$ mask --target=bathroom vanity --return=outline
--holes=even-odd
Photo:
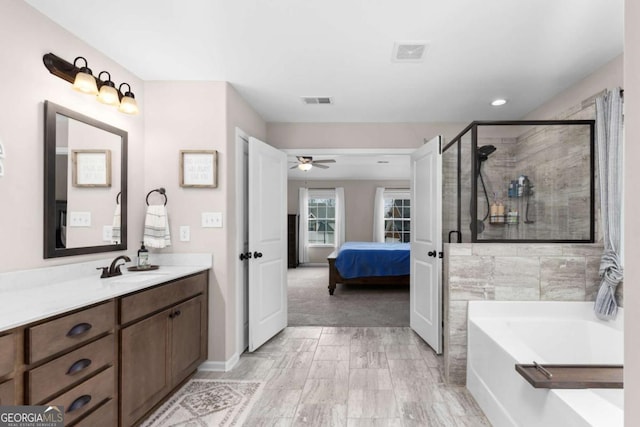
[[[0,358],[0,405],[64,405],[66,426],[128,426],[136,424],[186,380],[207,357],[208,301],[208,265],[197,266],[166,266],[152,272],[130,273],[107,279],[90,277],[40,286],[7,286],[0,280]]]

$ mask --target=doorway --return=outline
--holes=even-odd
[[[247,160],[245,156],[246,151],[242,148],[247,144],[247,135],[238,129],[237,131],[236,166],[236,173],[238,181],[238,190],[243,189],[243,196],[236,199],[236,204],[242,204],[243,206],[237,207],[238,221],[237,242],[238,248],[243,248],[244,252],[248,249],[246,245],[248,233],[248,227],[246,219],[247,215],[247,207],[246,186],[248,173]],[[247,275],[242,273],[238,274],[239,282],[243,285],[237,287],[238,311],[238,354],[241,354],[246,348],[248,332],[247,329],[248,312],[247,299]],[[354,150],[343,150],[355,155],[358,151],[370,154],[373,151],[380,152],[381,150]],[[382,150],[387,154],[397,154],[399,150]],[[325,150],[305,150],[305,153],[310,153],[315,154]],[[245,268],[239,262],[239,271]],[[437,315],[441,316],[441,309],[439,306]],[[417,311],[414,305],[410,310]],[[288,153],[294,150],[282,150]],[[425,310],[417,312],[424,314]],[[401,150],[410,152],[415,150]],[[433,288],[428,291],[433,293]],[[431,317],[435,314],[431,311]],[[424,318],[421,314],[419,317]],[[437,284],[434,288],[438,288]],[[330,150],[334,152],[337,150]]]

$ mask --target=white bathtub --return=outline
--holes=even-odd
[[[623,426],[623,389],[585,389],[581,390],[537,389],[533,387],[515,371],[515,363],[568,364],[623,364],[623,311],[619,310],[616,321],[606,322],[598,320],[593,313],[593,302],[519,302],[469,301],[468,327],[467,387],[495,427],[511,426],[526,427],[554,427],[595,426],[610,427]]]

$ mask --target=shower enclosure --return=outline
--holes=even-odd
[[[443,148],[443,241],[452,243],[483,242],[525,242],[592,243],[595,237],[594,132],[594,120],[546,120],[542,121],[474,121]]]

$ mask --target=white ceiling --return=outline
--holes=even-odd
[[[560,91],[591,73],[623,52],[623,0],[276,0],[135,0],[25,0],[45,14],[144,80],[228,80],[267,122],[425,122],[520,118]],[[390,61],[395,41],[425,40],[430,43],[423,63],[399,63]],[[300,96],[332,96],[334,106],[303,105]],[[488,105],[495,97],[505,97],[510,103],[499,109]]]
[[[289,167],[288,174],[288,179],[309,181],[324,180],[410,180],[410,155],[411,149],[364,150],[360,149],[335,149],[329,150],[321,149],[305,150],[283,150],[287,153]],[[308,171],[303,171],[297,168],[290,169],[297,164],[296,156],[311,156],[313,160],[334,159],[335,163],[325,164],[330,167],[326,169],[315,167]]]

